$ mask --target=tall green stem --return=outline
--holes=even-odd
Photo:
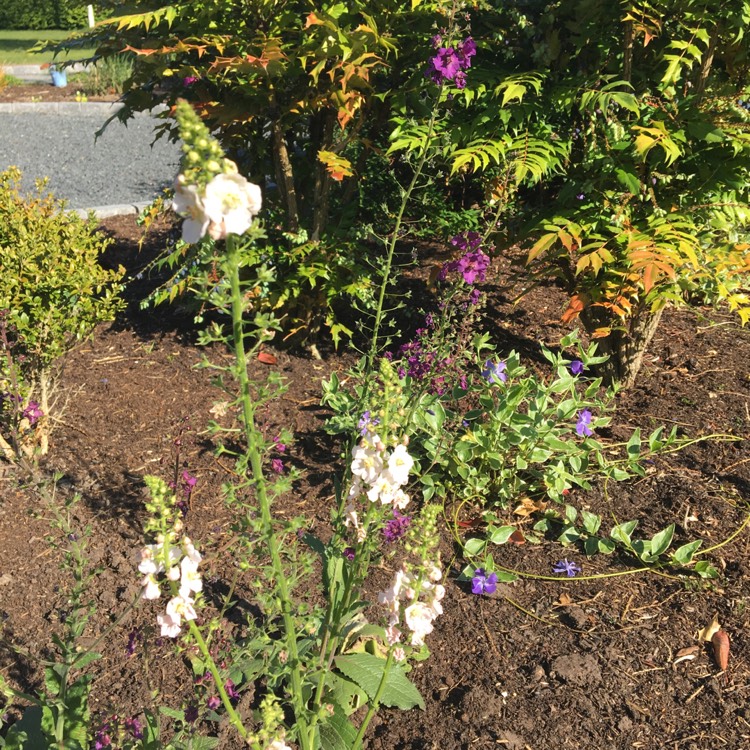
[[[255,423],[255,408],[250,390],[250,382],[247,371],[247,357],[245,348],[243,318],[244,307],[239,275],[239,257],[240,239],[231,234],[227,239],[225,265],[231,291],[232,321],[232,336],[243,415],[243,422],[252,477],[261,518],[263,532],[271,559],[277,593],[280,602],[291,677],[291,697],[302,750],[311,748],[308,733],[295,626],[291,611],[291,602],[283,565],[275,532],[261,459],[263,441]]]
[[[372,334],[371,344],[367,359],[367,371],[372,372],[374,362],[379,349],[379,333],[383,318],[385,297],[389,283],[395,250],[405,211],[428,156],[430,144],[434,129],[437,113],[437,102],[431,113],[427,131],[421,150],[420,156],[412,178],[402,198],[390,239],[387,245],[386,260],[381,283]]]
[[[352,746],[352,750],[359,750],[362,745],[362,741],[371,720],[379,708],[379,702],[386,684],[388,675],[393,662],[393,647],[389,651],[383,673],[375,695],[370,703],[368,711],[360,727],[357,735]]]

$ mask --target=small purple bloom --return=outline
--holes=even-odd
[[[386,522],[383,533],[385,539],[389,544],[397,541],[403,537],[409,527],[411,521],[411,517],[401,514],[395,507],[393,510],[393,518]]]
[[[135,653],[137,642],[140,640],[141,636],[139,629],[136,627],[129,633],[128,638],[128,643],[126,647],[126,655],[131,656]]]
[[[284,474],[284,465],[282,460],[278,458],[273,458],[271,461],[271,468],[274,473],[280,474]]]
[[[478,595],[490,595],[496,592],[497,584],[497,574],[493,572],[488,575],[483,568],[475,569],[475,575],[472,579],[472,593]]]
[[[505,371],[507,368],[506,363],[502,361],[494,364],[491,360],[487,360],[482,371],[482,375],[488,383],[505,383],[507,380],[507,375]]]
[[[221,699],[216,695],[209,697],[206,704],[209,709],[214,711],[220,707],[221,703]]]
[[[358,423],[358,428],[360,431],[360,435],[364,436],[370,429],[370,427],[374,427],[379,424],[380,420],[376,418],[374,419],[371,418],[371,414],[369,410],[366,410],[362,415]]]
[[[130,731],[134,739],[139,740],[143,738],[143,728],[141,723],[138,718],[134,717],[127,717],[124,722],[125,728]]]
[[[585,195],[584,193],[580,193],[576,196],[577,200],[581,201],[585,199]]]
[[[44,416],[44,413],[37,402],[31,400],[22,413],[22,417],[27,418],[31,426],[34,426],[39,419]]]
[[[229,679],[225,682],[224,687],[228,696],[232,700],[238,700],[240,696],[232,680]]]
[[[343,556],[348,560],[351,562],[355,559],[355,551],[353,547],[346,547],[343,552]]]
[[[581,568],[577,563],[564,559],[553,565],[553,572],[557,574],[565,573],[569,577],[574,577],[576,574],[581,572]]]
[[[196,722],[199,716],[198,708],[195,703],[191,703],[186,707],[184,714],[184,718],[187,723],[192,723]]]
[[[581,375],[585,368],[584,363],[580,360],[573,360],[569,366],[570,372],[575,376]]]
[[[182,484],[183,482],[182,490],[185,497],[189,498],[193,490],[197,483],[197,477],[193,476],[186,469],[182,473]]]
[[[185,87],[189,87],[198,82],[199,78],[196,76],[188,76],[184,77],[182,82]]]
[[[590,426],[592,419],[592,415],[588,408],[579,412],[577,418],[576,431],[579,436],[585,436],[587,437],[592,435],[593,431]]]

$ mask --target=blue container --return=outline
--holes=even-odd
[[[56,87],[67,87],[67,75],[65,71],[59,71],[55,68],[51,66],[50,71],[53,85]]]

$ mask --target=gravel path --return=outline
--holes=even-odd
[[[86,208],[151,201],[165,186],[170,185],[177,171],[180,155],[179,144],[169,143],[163,138],[151,147],[154,127],[159,120],[148,115],[138,115],[125,126],[114,120],[96,142],[95,133],[110,115],[92,111],[79,114],[52,114],[33,112],[8,114],[0,113],[0,171],[14,164],[22,170],[24,188],[31,189],[36,178],[49,176],[49,188],[57,197],[67,199],[70,208]]]

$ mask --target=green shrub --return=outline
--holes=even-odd
[[[24,423],[26,452],[36,440],[46,452],[50,410],[54,408],[53,391],[57,363],[76,343],[88,337],[98,322],[112,319],[123,302],[117,297],[124,269],[108,270],[99,265],[99,257],[111,242],[96,231],[96,221],[61,211],[65,205],[44,191],[44,180],[37,183],[36,194],[24,195],[19,190],[20,170],[12,166],[0,174],[0,255],[3,260],[3,272],[0,276],[0,310],[3,314],[0,368],[0,392],[5,396],[0,413],[0,431],[10,432],[17,448],[23,442],[16,439],[23,410],[34,402],[44,415],[32,424]],[[7,455],[9,446],[0,433],[0,445]]]
[[[79,29],[87,26],[87,3],[80,0],[37,0],[33,2],[26,0],[0,0],[0,29]],[[99,19],[101,11],[94,3],[95,15]]]

